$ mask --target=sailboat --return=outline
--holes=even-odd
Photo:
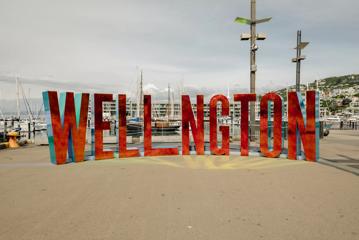
[[[132,136],[138,136],[142,134],[143,130],[143,111],[140,110],[143,110],[143,73],[141,69],[140,76],[140,80],[139,82],[137,78],[137,84],[138,82],[139,86],[137,89],[137,100],[136,113],[136,117],[132,117],[132,116],[127,120],[126,126],[127,130],[127,135]],[[131,115],[132,115],[132,111],[131,110]]]
[[[168,99],[166,117],[160,117],[153,119],[152,124],[152,131],[154,134],[163,133],[169,134],[174,133],[180,128],[180,121],[173,119],[173,104],[171,104],[171,90],[168,86]],[[137,116],[134,118],[129,118],[127,121],[127,131],[128,135],[141,135],[143,131],[143,95],[144,97],[143,90],[143,72],[141,71],[139,84],[139,88],[137,102]]]
[[[22,83],[20,82],[18,78],[16,78],[16,91],[17,99],[16,97],[17,112],[17,116],[15,120],[19,123],[14,127],[13,131],[20,132],[29,132],[29,130],[34,131],[43,131],[47,129],[47,125],[46,125],[45,121],[40,119],[39,116],[35,117],[33,112],[31,108],[29,100],[25,93]],[[21,118],[20,105],[20,94],[21,94],[27,114],[27,118]]]
[[[167,104],[166,115],[165,117],[161,117],[154,119],[152,126],[152,132],[157,133],[163,133],[161,132],[170,133],[175,133],[180,127],[180,121],[174,118],[173,94],[171,99],[171,89],[169,84],[168,86],[168,100]]]

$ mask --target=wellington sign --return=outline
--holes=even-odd
[[[71,92],[60,93],[59,99],[56,91],[45,91],[43,96],[48,128],[48,138],[51,162],[55,164],[64,164],[70,162],[79,162],[89,159],[101,160],[106,159],[113,159],[116,155],[120,158],[137,157],[141,155],[139,149],[134,148],[128,149],[126,142],[126,95],[120,94],[114,99],[112,94],[94,94],[93,99],[94,122],[93,147],[93,156],[85,156],[86,132],[88,121],[89,93],[79,93],[75,94]],[[309,161],[316,161],[319,157],[319,93],[315,91],[307,91],[305,101],[298,92],[288,92],[287,116],[288,124],[287,132],[288,140],[288,149],[287,158],[295,160],[302,153],[301,144],[303,148],[304,158]],[[264,95],[260,101],[260,152],[263,157],[275,158],[281,155],[283,148],[284,131],[282,131],[283,119],[283,99],[277,94],[272,92]],[[182,146],[181,151],[182,155],[190,155],[190,130],[193,137],[197,156],[205,154],[204,141],[204,95],[197,95],[197,109],[195,117],[192,108],[189,95],[182,95]],[[209,120],[210,132],[210,154],[215,155],[230,155],[229,139],[230,127],[226,125],[217,126],[217,104],[221,103],[221,116],[229,116],[229,99],[223,95],[215,95],[210,100],[210,116]],[[103,102],[107,102],[117,100],[118,132],[118,152],[103,149],[103,130],[110,130],[110,123],[103,120]],[[179,148],[153,148],[152,143],[151,114],[151,95],[144,95],[144,129],[144,156],[179,155]],[[241,103],[240,134],[240,156],[249,156],[248,123],[248,107],[250,102],[256,102],[256,94],[234,94],[234,101]],[[271,110],[273,115],[273,144],[269,133],[268,120],[271,115]],[[217,140],[218,128],[222,138],[222,143],[219,147]]]

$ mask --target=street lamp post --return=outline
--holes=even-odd
[[[295,47],[296,53],[296,58],[293,58],[291,62],[296,63],[296,91],[299,92],[300,92],[300,76],[301,62],[303,59],[304,61],[306,57],[303,55],[301,55],[301,50],[305,48],[309,43],[310,42],[302,42],[301,39],[301,30],[298,30],[297,33],[297,46]]]
[[[256,0],[251,0],[251,15],[250,13],[251,18],[247,19],[242,17],[236,17],[235,22],[243,24],[250,25],[250,33],[245,33],[241,34],[241,40],[250,40],[250,93],[255,93],[255,84],[257,67],[256,62],[256,51],[258,50],[258,46],[256,44],[256,40],[265,40],[266,38],[265,34],[259,33],[261,34],[256,34],[256,25],[262,23],[267,22],[271,20],[271,18],[256,19]],[[254,139],[254,135],[255,113],[255,103],[251,101],[250,106],[250,126],[251,124],[250,133],[250,140],[253,141]]]
[[[301,55],[301,51],[310,43],[308,42],[302,42],[301,37],[301,30],[298,30],[297,33],[297,46],[295,47],[296,53],[296,58],[293,58],[291,62],[296,63],[296,92],[299,93],[300,93],[300,76],[301,62],[303,59],[304,61],[306,57],[303,55]],[[301,153],[301,144],[299,136],[297,136],[297,152]]]

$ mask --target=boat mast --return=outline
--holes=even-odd
[[[16,77],[16,87],[17,103],[17,118],[19,122],[20,120],[20,108],[19,93],[19,88],[18,77]]]
[[[5,121],[5,117],[2,111],[1,110],[0,108],[0,114],[2,119]]]
[[[170,96],[170,84],[168,84],[168,95],[167,110],[167,115],[166,113],[167,117],[167,120],[169,120],[170,116],[170,105],[171,107],[170,103],[171,105],[170,101],[171,103]]]
[[[172,92],[171,97],[171,119],[174,119],[174,92]]]
[[[141,109],[140,113],[140,117],[144,116],[143,115],[143,102],[144,98],[143,93],[143,72],[141,69],[140,82],[140,106],[139,108]]]
[[[137,78],[137,103],[136,112],[136,116],[140,118],[142,115],[141,110],[143,103],[143,73],[141,69],[140,74],[140,79],[138,79],[138,67],[136,72]]]
[[[139,108],[140,104],[139,93],[139,82],[138,71],[138,67],[136,67],[136,117],[139,117]]]
[[[5,121],[5,117],[0,107],[0,115],[1,115],[1,117]],[[2,96],[2,92],[0,91],[0,101]],[[2,103],[0,102],[0,103]],[[1,104],[0,105],[1,105]]]
[[[133,116],[132,112],[133,114],[132,109],[132,101],[131,100],[129,101],[130,105],[130,118],[134,117]]]
[[[184,91],[183,83],[184,81],[184,75],[182,75],[182,78],[180,82],[179,89],[179,109],[178,113],[177,117],[178,116],[182,117],[182,95]]]
[[[33,116],[30,105],[24,91],[23,86],[21,83],[18,84],[20,89],[21,86],[22,99],[23,98],[26,109],[27,110],[29,119],[32,124],[33,120]]]

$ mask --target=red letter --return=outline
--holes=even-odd
[[[234,101],[240,101],[241,103],[241,156],[248,156],[248,103],[251,101],[256,101],[256,94],[235,94],[234,97]]]
[[[45,110],[50,116],[48,124],[48,135],[50,151],[51,162],[55,164],[65,164],[67,159],[67,154],[72,161],[79,162],[84,160],[85,152],[86,132],[88,112],[89,94],[85,93],[76,95],[74,100],[74,94],[70,92],[60,94],[61,105],[59,108],[59,103],[57,95],[57,92],[51,91],[47,92],[43,92]],[[61,114],[59,113],[61,108]]]
[[[274,93],[267,93],[262,97],[260,105],[260,149],[263,155],[267,157],[274,158],[279,156],[281,152],[282,148],[282,99],[278,94]],[[274,124],[273,128],[274,132],[274,139],[273,150],[269,152],[268,145],[268,141],[271,141],[268,138],[268,102],[273,100],[274,104],[274,108],[273,110],[274,114],[273,118]],[[269,120],[271,117],[269,115]]]
[[[109,159],[113,158],[113,151],[103,151],[103,130],[107,130],[110,129],[110,122],[106,121],[105,123],[103,120],[103,102],[109,102],[113,100],[113,98],[112,94],[94,94],[94,103],[95,107],[94,112],[95,110],[95,158],[96,160]]]
[[[227,98],[223,95],[216,95],[211,98],[210,103],[210,149],[212,154],[217,155],[229,155],[229,126],[220,126],[219,128],[222,133],[222,148],[218,148],[217,143],[217,102],[220,101],[222,106],[222,116],[228,116],[229,114],[229,103]]]
[[[195,143],[197,155],[204,155],[204,124],[203,99],[203,95],[197,95],[197,127],[195,121],[194,116],[191,105],[190,98],[188,95],[183,95],[182,98],[182,155],[189,155],[189,143],[190,139],[189,134],[189,125],[191,126],[192,134]]]
[[[158,148],[156,149],[152,148],[152,137],[151,116],[151,96],[149,95],[144,95],[144,155],[147,156],[151,156],[172,155],[178,155],[178,149],[176,148]]]
[[[126,140],[127,136],[126,121],[126,96],[125,94],[122,94],[118,95],[118,100],[119,128],[119,133],[118,131],[119,137],[119,157],[123,158],[128,157],[136,157],[140,156],[139,150],[137,148],[135,149],[127,149],[127,144]]]
[[[301,96],[300,93],[292,92],[288,92],[288,158],[296,160],[298,152],[296,151],[297,146],[297,133],[298,129],[301,138],[305,154],[306,160],[311,161],[316,161],[318,154],[317,143],[318,135],[316,131],[316,123],[317,119],[316,114],[316,91],[307,91],[306,98],[306,124],[304,121],[302,110],[304,110],[304,106],[301,106],[300,102],[304,102],[300,100]]]

